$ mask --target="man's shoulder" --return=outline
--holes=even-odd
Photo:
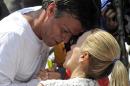
[[[35,11],[41,9],[43,7],[41,6],[36,6],[32,7],[29,7],[21,9],[15,12],[21,12],[22,14],[27,13],[31,11]]]

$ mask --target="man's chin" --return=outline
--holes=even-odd
[[[56,45],[60,44],[60,43],[56,41],[52,41],[49,43],[46,44],[51,47]]]
[[[46,43],[47,46],[52,47],[58,44],[54,43]]]

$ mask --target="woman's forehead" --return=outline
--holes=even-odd
[[[77,41],[76,46],[80,46],[87,38],[91,33],[91,31],[86,31],[88,32],[85,32],[79,37]]]

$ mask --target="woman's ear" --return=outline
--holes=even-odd
[[[89,61],[89,53],[88,52],[84,52],[80,57],[79,59],[79,63],[85,63],[83,62],[88,63]]]
[[[54,15],[55,14],[56,6],[55,2],[53,2],[49,4],[46,10],[47,11],[47,15],[50,16]]]

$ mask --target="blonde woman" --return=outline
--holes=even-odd
[[[113,36],[107,32],[102,30],[96,29],[85,33],[79,38],[76,44],[72,46],[71,51],[68,52],[67,55],[66,59],[64,63],[64,67],[70,69],[72,73],[70,79],[66,80],[49,80],[43,81],[38,85],[41,86],[98,86],[95,80],[97,79],[108,76],[111,72],[112,71],[113,71],[111,80],[113,80],[110,82],[110,86],[128,86],[128,78],[127,71],[125,67],[119,59],[120,55],[120,48],[117,42]],[[96,79],[94,80],[92,79]]]

